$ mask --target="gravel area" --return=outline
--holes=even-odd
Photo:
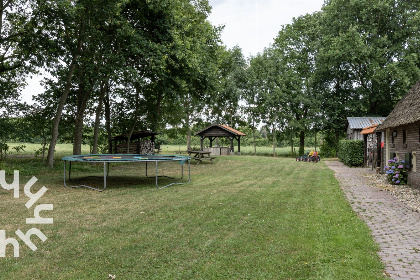
[[[372,180],[374,186],[387,191],[394,196],[400,201],[409,207],[416,212],[420,212],[420,190],[419,190],[408,185],[394,185],[390,184],[387,180],[386,174],[364,174],[364,176]]]

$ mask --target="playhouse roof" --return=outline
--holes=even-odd
[[[384,117],[347,117],[347,120],[351,129],[360,129],[360,130],[370,126],[373,125],[382,123],[386,118]]]
[[[363,130],[359,133],[363,135],[364,134],[373,134],[376,128],[379,124],[376,124],[372,125],[363,129]]]

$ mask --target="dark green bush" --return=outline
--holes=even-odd
[[[346,165],[351,166],[361,166],[363,165],[364,157],[364,142],[361,140],[341,140],[339,141],[338,150],[338,156],[341,161]]]
[[[320,152],[324,158],[332,158],[337,157],[338,143],[334,134],[326,134],[324,137],[322,145],[320,147]]]

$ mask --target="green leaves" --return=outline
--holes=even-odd
[[[418,53],[410,48],[407,42],[419,37],[413,24],[420,5],[418,0],[411,2],[394,0],[378,1],[380,0],[361,1],[333,0],[324,6],[321,21],[321,29],[324,40],[321,41],[318,65],[327,72],[319,79],[324,79],[331,89],[335,90],[337,94],[350,94],[360,98],[360,107],[346,106],[350,109],[355,108],[354,113],[386,116],[392,109],[396,102],[405,94],[409,87],[406,83],[408,78],[410,85],[420,76],[419,68],[414,65],[411,53]],[[346,96],[339,97],[343,102]]]
[[[364,144],[363,140],[342,140],[339,142],[338,149],[338,156],[341,161],[345,164],[349,166],[362,166],[364,161]]]

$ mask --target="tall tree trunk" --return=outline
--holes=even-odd
[[[43,140],[42,153],[42,164],[46,163],[45,162],[45,154],[47,142],[47,137],[44,129],[42,129],[41,132],[41,136]]]
[[[108,145],[108,153],[112,154],[113,153],[112,148],[112,135],[111,126],[110,107],[110,102],[109,91],[109,87],[107,87],[105,92],[105,96],[104,101],[106,126]]]
[[[294,146],[293,139],[293,135],[290,136],[290,141],[291,149],[292,155],[294,152]]]
[[[47,161],[48,166],[52,168],[54,163],[54,152],[58,137],[58,130],[61,119],[62,112],[70,90],[71,86],[71,82],[74,72],[78,58],[79,58],[83,43],[82,39],[84,31],[84,20],[82,20],[76,50],[73,55],[72,60],[69,67],[66,79],[66,83],[63,94],[61,96],[53,122],[51,143],[50,141],[48,154]]]
[[[255,128],[252,129],[253,137],[253,141],[254,151],[254,155],[256,155],[256,139],[255,132]]]
[[[255,135],[256,131],[255,122],[253,118],[253,124],[252,128],[253,138],[254,154],[255,156],[256,154],[256,137]]]
[[[83,71],[81,71],[81,81],[79,84],[79,90],[77,94],[77,110],[75,120],[74,134],[73,143],[73,155],[80,155],[82,146],[83,138],[83,121],[84,115],[86,108],[87,103],[90,97],[91,88],[87,92],[85,85],[83,77]]]
[[[186,117],[187,136],[187,149],[188,151],[191,150],[191,132],[190,121],[190,117],[189,112],[187,112]]]
[[[187,94],[184,105],[185,109],[185,125],[187,129],[187,151],[191,150],[191,137],[190,118],[190,114],[191,102],[191,98],[190,94]]]
[[[151,131],[157,131],[159,126],[158,127],[159,122],[159,118],[161,111],[161,103],[163,98],[162,94],[161,89],[158,89],[156,102],[155,113],[151,129],[153,130]]]
[[[105,94],[106,89],[108,85],[108,80],[101,85],[101,86],[99,98],[98,103],[98,107],[96,108],[95,117],[94,131],[93,140],[93,144],[92,153],[97,155],[98,151],[98,144],[99,134],[100,118],[103,106]]]
[[[273,123],[272,127],[273,141],[273,157],[276,157],[276,137],[275,133],[276,134],[275,126]]]
[[[127,137],[127,153],[128,155],[130,153],[130,149],[131,137],[133,133],[137,123],[138,119],[139,105],[140,87],[138,85],[134,87],[137,89],[136,90],[135,103],[135,109],[133,121],[132,125]]]
[[[304,151],[305,139],[305,132],[303,131],[301,131],[299,135],[300,142],[299,153],[300,156],[303,155]]]

